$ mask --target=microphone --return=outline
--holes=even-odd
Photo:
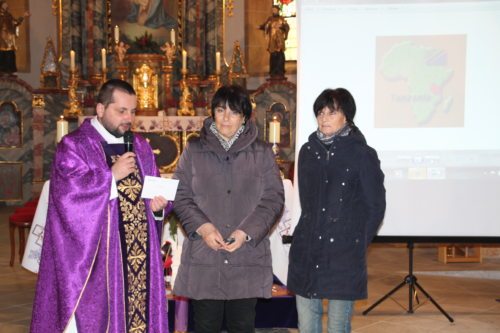
[[[124,138],[125,152],[133,152],[133,133],[129,130],[124,133]]]

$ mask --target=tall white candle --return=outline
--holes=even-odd
[[[60,142],[60,141],[64,135],[66,135],[68,132],[68,122],[64,119],[65,118],[61,115],[59,120],[57,121],[56,134],[56,143]]]
[[[280,143],[280,122],[274,117],[272,121],[269,122],[269,142],[272,143]]]
[[[75,71],[75,52],[74,50],[70,50],[70,69],[71,71]]]
[[[106,49],[104,48],[102,48],[101,51],[102,70],[105,71],[106,69]]]
[[[115,25],[114,30],[114,40],[117,45],[119,42],[119,35],[120,33],[118,25]]]
[[[185,72],[187,71],[187,54],[186,50],[182,50],[182,71]]]
[[[220,55],[221,57],[220,51],[217,51],[216,54],[216,73],[219,74],[221,70],[221,59]]]
[[[175,31],[176,30],[172,29],[170,31],[170,40],[173,46],[174,44],[175,46]]]

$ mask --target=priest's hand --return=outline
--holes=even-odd
[[[224,246],[224,241],[222,236],[217,229],[212,223],[207,222],[198,228],[196,232],[201,236],[207,245],[208,246],[212,249],[216,251],[223,248]]]
[[[163,196],[156,196],[150,200],[150,207],[153,212],[160,212],[167,206],[168,202]]]
[[[136,166],[135,153],[131,152],[126,152],[118,158],[111,168],[111,170],[115,180],[118,181],[126,177],[130,174],[136,170]]]

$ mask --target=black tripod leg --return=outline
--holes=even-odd
[[[433,303],[435,307],[439,309],[442,314],[451,322],[454,322],[454,319],[443,309],[441,307],[423,288],[415,281],[415,284],[420,291]]]
[[[369,312],[381,303],[406,284],[406,281],[404,281],[394,288],[384,296],[377,301],[361,314],[365,315],[369,313]]]

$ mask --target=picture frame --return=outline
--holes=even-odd
[[[10,162],[0,161],[0,202],[17,201],[23,201],[23,185],[22,181],[23,169],[23,162]]]
[[[22,147],[23,143],[23,127],[22,114],[17,105],[14,101],[0,101],[0,148],[18,148]]]

